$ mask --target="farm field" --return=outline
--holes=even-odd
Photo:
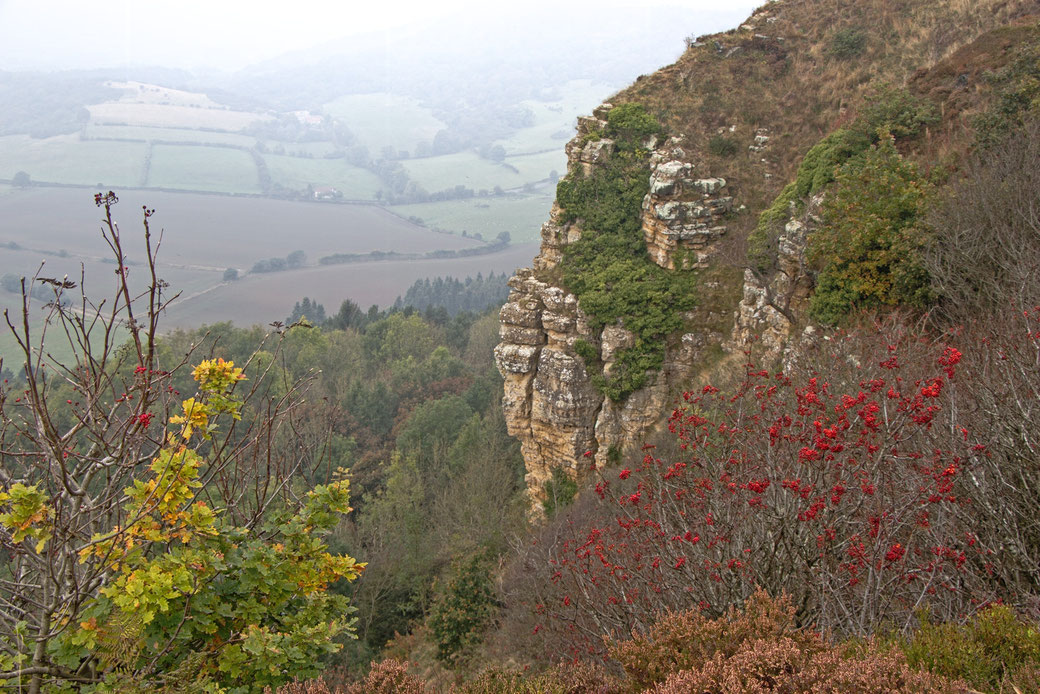
[[[421,218],[425,225],[461,234],[464,230],[471,235],[479,233],[486,239],[492,239],[504,231],[509,233],[513,243],[521,243],[539,241],[541,224],[547,220],[553,199],[552,193],[547,189],[535,194],[497,196],[393,206],[389,209],[395,213],[407,217],[415,216]]]
[[[350,165],[345,159],[314,159],[266,154],[264,156],[272,181],[291,189],[301,190],[310,185],[316,187],[331,186],[341,191],[346,199],[371,201],[382,185],[380,179],[370,171]]]
[[[451,234],[439,234],[410,223],[375,205],[322,204],[239,197],[134,190],[124,193],[114,210],[124,236],[132,283],[137,286],[146,281],[143,271],[144,246],[140,223],[142,204],[157,210],[151,220],[153,243],[160,240],[160,276],[184,297],[171,312],[167,327],[233,319],[238,323],[265,322],[286,317],[295,302],[307,294],[337,305],[349,296],[362,303],[390,303],[418,278],[450,274],[463,277],[493,270],[500,273],[528,263],[537,251],[534,246],[513,246],[495,254],[464,258],[382,262],[306,267],[297,271],[249,275],[234,283],[223,284],[223,271],[230,267],[246,272],[258,261],[303,250],[311,266],[322,256],[338,253],[366,253],[377,250],[415,253],[480,246],[478,241]],[[11,191],[0,199],[0,274],[33,275],[44,260],[47,276],[79,278],[81,262],[86,269],[88,294],[101,297],[110,290],[111,263],[104,261],[106,250],[100,236],[102,213],[94,204],[92,189],[37,188]],[[0,310],[17,307],[18,296],[0,289]],[[0,340],[0,354],[8,353],[11,345]]]
[[[555,168],[562,173],[566,160],[561,146],[560,152],[508,158],[501,164],[482,158],[472,151],[467,151],[441,156],[407,160],[402,162],[410,178],[431,193],[461,185],[476,190],[485,189],[490,190],[497,186],[506,189],[519,188],[525,184],[548,178],[550,171]],[[510,165],[516,167],[519,171],[511,169]]]
[[[244,193],[261,193],[255,162],[249,153],[241,150],[215,147],[203,147],[184,145],[153,145],[151,164],[145,185],[149,187],[178,188],[201,191]]]
[[[438,131],[446,127],[444,123],[436,118],[429,109],[422,106],[414,99],[383,93],[344,96],[324,105],[322,109],[325,113],[343,122],[362,144],[368,147],[373,156],[377,156],[384,146],[390,145],[397,150],[404,149],[413,154],[418,142],[431,142]]]
[[[268,199],[136,190],[121,193],[115,213],[129,242],[128,254],[132,261],[141,261],[140,210],[144,204],[157,211],[151,220],[153,231],[164,230],[161,260],[164,266],[174,265],[219,272],[229,267],[247,270],[258,260],[274,257],[283,257],[296,250],[304,250],[310,262],[334,253],[366,253],[377,250],[415,253],[480,246],[480,242],[450,234],[438,234],[401,219],[378,206],[281,201]],[[21,247],[57,254],[61,250],[74,257],[101,257],[104,250],[98,231],[102,215],[94,205],[92,189],[58,189],[38,188],[15,192],[0,198],[0,245],[13,241]],[[0,255],[0,272],[29,273],[33,268],[6,269],[9,254]]]
[[[151,103],[136,103],[119,101],[86,106],[91,115],[91,122],[100,125],[121,125],[167,127],[193,129],[208,128],[232,132],[239,131],[255,121],[269,119],[269,116],[248,112],[230,110],[222,108],[196,108],[189,106],[168,105]]]
[[[344,299],[350,298],[365,309],[374,303],[386,308],[418,279],[451,276],[462,278],[492,271],[510,273],[519,266],[528,266],[538,251],[536,243],[510,247],[498,253],[466,258],[371,262],[317,267],[266,275],[252,275],[236,282],[223,284],[200,296],[188,297],[172,307],[164,321],[164,328],[192,327],[231,319],[237,325],[267,324],[287,317],[296,302],[306,296],[324,305],[328,313],[335,313]]]
[[[110,188],[143,187],[232,194],[262,194],[261,181],[249,151],[256,147],[265,160],[273,182],[291,190],[302,191],[309,185],[336,187],[347,199],[369,200],[388,185],[370,172],[350,165],[341,159],[324,159],[337,149],[332,141],[287,142],[247,135],[242,130],[252,123],[275,118],[272,114],[230,110],[202,94],[135,82],[113,82],[109,85],[122,91],[118,99],[88,107],[92,118],[77,134],[35,140],[25,136],[0,137],[0,179],[10,179],[18,171],[27,171],[35,182],[88,185]],[[435,135],[447,126],[417,100],[385,93],[345,95],[326,104],[322,112],[343,121],[376,160],[386,147],[414,155],[400,161],[411,179],[431,193],[462,186],[478,191],[499,188],[516,191],[565,170],[564,141],[574,132],[574,118],[600,99],[608,88],[582,79],[548,91],[519,104],[531,113],[531,125],[498,142],[507,150],[506,160],[500,163],[479,157],[474,149],[425,159],[414,156],[418,143],[431,144]],[[473,209],[467,209],[462,222],[434,223],[445,228],[474,230],[468,226],[488,226],[482,222],[471,222]],[[509,220],[496,226],[513,234],[515,228]]]
[[[316,142],[283,142],[275,140],[265,140],[264,143],[267,151],[277,155],[285,155],[303,157],[312,157],[321,158],[336,151],[335,145],[331,142],[324,141]]]
[[[205,94],[175,89],[159,85],[134,81],[124,82],[106,82],[106,86],[123,91],[118,101],[124,103],[142,103],[193,107],[202,108],[224,108]]]
[[[498,141],[510,156],[542,151],[548,148],[555,148],[562,152],[564,143],[573,136],[577,117],[588,113],[592,105],[599,104],[611,91],[610,87],[585,80],[576,80],[563,85],[550,94],[545,95],[547,101],[525,100],[520,104],[530,111],[533,117],[533,126],[519,130],[509,137]]]
[[[201,143],[252,148],[256,141],[254,137],[231,133],[163,127],[100,125],[90,124],[83,129],[84,137],[89,140],[98,139],[180,142]]]
[[[143,143],[81,141],[77,135],[65,135],[42,139],[34,139],[24,135],[0,136],[0,178],[11,179],[18,170],[26,171],[34,181],[77,184],[102,182],[107,187],[140,185],[148,146]]]

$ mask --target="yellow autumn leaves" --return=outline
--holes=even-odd
[[[226,361],[221,358],[213,360],[205,360],[199,363],[193,371],[192,376],[200,385],[203,390],[214,392],[223,392],[230,389],[235,383],[246,379],[241,368],[236,368],[233,361]]]
[[[198,430],[204,439],[209,439],[211,434],[209,423],[211,417],[219,413],[229,413],[235,420],[240,418],[239,411],[241,402],[228,396],[235,383],[246,379],[241,368],[234,367],[234,362],[219,358],[214,360],[205,360],[199,363],[193,371],[192,376],[199,384],[202,391],[208,395],[208,400],[204,401],[193,397],[182,401],[182,414],[170,417],[169,424],[182,424],[180,437],[186,440],[190,438]]]
[[[16,483],[6,490],[0,487],[0,525],[9,531],[14,542],[19,543],[28,539],[36,540],[35,548],[37,553],[42,552],[47,541],[52,536],[51,519],[51,511],[47,503],[49,498],[34,485]]]

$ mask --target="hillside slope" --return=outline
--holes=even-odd
[[[881,123],[906,95],[931,115],[915,121],[922,132],[897,145],[926,169],[957,167],[973,140],[972,120],[989,105],[994,89],[988,75],[1010,60],[1015,47],[1030,39],[1040,4],[1034,0],[862,0],[777,0],[762,7],[736,30],[696,39],[677,62],[641,79],[578,123],[578,135],[567,146],[568,168],[532,267],[519,270],[509,283],[513,290],[501,314],[501,337],[495,356],[505,380],[504,405],[510,432],[521,441],[532,501],[540,500],[555,467],[579,478],[591,461],[604,465],[639,444],[682,385],[711,370],[735,362],[752,343],[763,359],[776,359],[792,333],[803,329],[816,275],[805,263],[805,241],[813,214],[813,200],[797,198],[785,186],[801,173],[804,154],[831,132]],[[775,233],[754,235],[761,213],[772,207],[780,219]]]

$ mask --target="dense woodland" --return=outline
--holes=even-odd
[[[23,286],[26,311],[48,313],[50,334],[71,340],[77,363],[51,361],[29,323],[10,313],[9,326],[24,346],[23,365],[5,363],[0,413],[0,688],[15,692],[458,693],[1025,692],[1040,690],[1040,442],[1035,425],[1040,396],[1040,201],[1039,25],[1024,10],[1012,25],[982,32],[951,60],[902,84],[862,84],[864,98],[817,134],[749,220],[738,265],[754,276],[776,277],[784,227],[793,218],[812,223],[804,270],[813,281],[798,339],[783,359],[766,361],[753,343],[694,382],[674,384],[675,399],[641,450],[616,453],[605,469],[590,462],[579,483],[562,472],[545,486],[546,503],[531,507],[519,447],[506,430],[494,357],[504,277],[417,283],[390,311],[345,301],[334,315],[305,297],[284,323],[247,329],[227,323],[165,334],[158,327],[169,292],[151,250],[152,283],[137,297],[127,288],[123,244],[140,244],[112,193],[98,195],[118,280],[112,297],[85,299],[75,281],[29,277]],[[642,254],[637,208],[648,185],[646,137],[675,131],[684,94],[658,90],[655,97],[614,107],[607,128],[620,153],[609,168],[561,180],[557,196],[565,217],[583,220],[590,231],[565,252],[560,274],[595,324],[624,323],[640,336],[618,370],[595,384],[618,402],[639,388],[699,295],[697,272],[664,272]],[[831,28],[814,50],[833,72],[874,54],[856,24]],[[749,49],[737,59],[774,72],[776,53]],[[977,79],[955,105],[939,77]],[[705,138],[713,164],[736,155],[721,139]],[[898,24],[917,6],[909,2],[885,17]],[[599,356],[589,347],[582,355],[594,370]]]

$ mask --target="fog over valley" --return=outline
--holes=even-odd
[[[565,164],[563,145],[573,135],[576,119],[638,76],[674,59],[692,37],[730,25],[753,4],[720,8],[704,3],[526,3],[510,8],[462,1],[437,4],[407,3],[388,13],[374,8],[323,2],[283,3],[116,3],[103,10],[68,2],[0,2],[0,207],[6,212],[0,220],[0,276],[31,276],[43,260],[52,274],[99,254],[93,192],[113,190],[124,200],[117,213],[124,230],[136,232],[139,205],[153,206],[166,238],[160,264],[185,294],[169,314],[171,324],[225,320],[268,322],[282,317],[307,291],[336,306],[344,298],[387,306],[418,278],[505,271],[529,263]],[[286,274],[258,272],[264,261],[301,250],[305,258]],[[0,304],[13,307],[17,295],[0,287]],[[369,271],[382,275],[378,284],[363,279]]]
[[[1040,694],[1040,213],[1040,0],[399,0],[395,2],[235,0],[0,0],[0,694],[810,694]]]

